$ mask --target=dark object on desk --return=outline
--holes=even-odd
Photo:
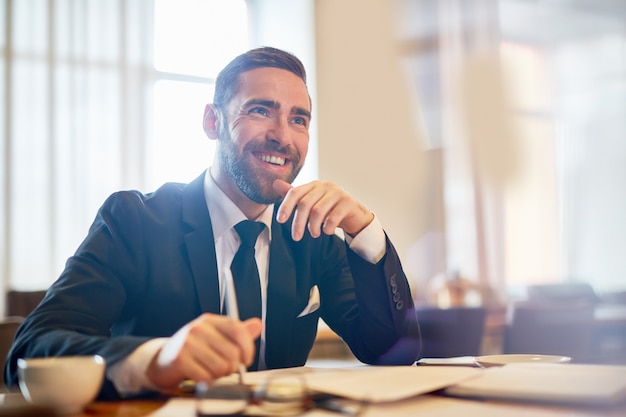
[[[592,304],[598,303],[599,299],[593,287],[587,283],[559,283],[555,284],[550,284],[532,285],[527,288],[528,301],[535,302],[586,302]]]
[[[480,355],[482,340],[487,312],[485,307],[473,307],[429,308],[423,307],[416,310],[417,317],[420,328],[422,347],[420,358],[441,358],[463,356],[471,356]]]
[[[517,302],[510,306],[504,337],[504,353],[542,354],[567,356],[571,357],[573,362],[584,362],[589,359],[592,349],[592,334],[594,322],[594,306],[586,302],[557,303],[552,302]]]

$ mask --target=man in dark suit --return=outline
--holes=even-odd
[[[412,364],[419,350],[411,293],[397,254],[373,213],[332,182],[316,181],[295,187],[291,185],[304,163],[308,148],[311,107],[304,68],[295,56],[273,48],[257,48],[235,58],[217,77],[214,102],[206,106],[203,126],[208,137],[217,141],[217,155],[210,169],[189,184],[168,183],[149,195],[133,191],[116,192],[102,205],[88,235],[37,309],[24,321],[9,356],[5,376],[10,385],[17,383],[17,358],[30,357],[99,354],[107,360],[106,378],[100,399],[170,389],[186,379],[209,382],[236,371],[242,362],[254,370],[304,365],[313,344],[320,316],[344,340],[359,360],[372,364]],[[237,320],[224,315],[224,291],[240,241],[235,225],[248,219],[262,223],[260,235],[254,244],[261,304],[257,317]],[[237,286],[238,296],[252,289]],[[340,227],[345,239],[334,234]]]

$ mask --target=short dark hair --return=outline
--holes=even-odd
[[[306,72],[302,63],[295,55],[279,49],[271,47],[262,47],[250,50],[236,57],[220,71],[216,80],[213,104],[219,109],[224,110],[226,106],[236,93],[238,88],[238,83],[240,74],[254,69],[267,67],[283,69],[291,72],[303,80],[306,86]]]

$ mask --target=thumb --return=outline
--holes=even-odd
[[[289,191],[292,187],[292,185],[285,181],[281,179],[276,179],[273,183],[273,188],[281,197],[285,197],[285,196]]]
[[[259,337],[261,333],[262,329],[262,323],[260,319],[258,318],[254,318],[254,317],[244,321],[243,323],[252,338],[255,339]]]

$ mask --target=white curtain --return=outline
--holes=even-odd
[[[143,187],[145,178],[143,155],[149,128],[147,124],[152,55],[151,41],[153,2],[142,0],[119,1],[81,0],[3,0],[2,4],[2,67],[3,75],[1,108],[4,128],[1,133],[3,170],[0,197],[2,286],[22,289],[46,288],[62,268],[63,260],[73,252],[84,235],[96,211],[108,194],[122,187]]]
[[[493,302],[491,290],[501,291],[504,285],[502,250],[503,225],[501,193],[511,174],[510,168],[514,166],[515,150],[515,138],[509,122],[510,114],[505,102],[505,93],[501,80],[499,54],[498,3],[487,0],[444,0],[437,3],[440,46],[441,88],[441,133],[443,153],[444,202],[445,208],[447,265],[449,272],[474,282],[481,288],[484,302]]]
[[[2,5],[2,102],[1,158],[3,167],[0,194],[0,272],[2,289],[46,289],[61,271],[66,258],[72,254],[85,235],[98,208],[109,194],[120,189],[134,188],[149,191],[154,188],[160,162],[164,163],[162,148],[171,148],[176,137],[164,138],[153,131],[161,126],[154,121],[154,97],[160,90],[154,87],[159,79],[167,85],[168,73],[158,72],[153,64],[153,30],[156,2],[152,0],[3,0]],[[200,137],[202,104],[194,102],[197,130]],[[207,157],[195,170],[196,174],[207,165]],[[203,102],[210,101],[210,94],[202,89]],[[206,84],[207,78],[195,77]]]

